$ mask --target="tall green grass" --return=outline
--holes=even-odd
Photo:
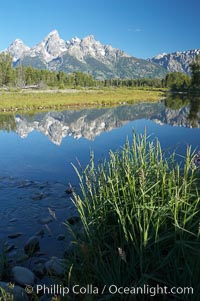
[[[85,170],[80,171],[75,167],[80,180],[81,194],[74,194],[74,203],[80,215],[83,233],[75,237],[75,254],[69,260],[71,285],[78,283],[84,285],[91,283],[101,288],[105,285],[113,284],[124,287],[141,286],[145,284],[154,286],[183,287],[194,287],[194,295],[183,295],[169,296],[161,296],[161,300],[197,300],[200,293],[200,287],[199,283],[200,275],[200,198],[198,188],[199,182],[190,147],[188,150],[182,166],[174,161],[174,154],[169,158],[164,157],[159,141],[152,141],[145,135],[138,136],[134,135],[132,145],[127,141],[125,146],[118,152],[110,152],[109,160],[95,167],[93,154]],[[100,298],[90,300],[107,300],[112,297],[116,300],[150,300],[149,296],[141,295],[136,297],[127,295],[110,296],[105,294]]]

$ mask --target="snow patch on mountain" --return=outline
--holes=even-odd
[[[13,58],[13,62],[15,62],[23,56],[24,54],[29,52],[30,48],[31,47],[26,46],[21,39],[16,39],[16,40],[12,42],[10,46],[4,50],[3,51],[3,52],[10,53]]]
[[[56,58],[62,53],[67,50],[66,45],[64,40],[60,38],[59,34],[57,30],[54,30],[48,34],[41,42],[31,49],[29,54],[31,57],[35,57],[38,56],[42,58],[47,63]]]

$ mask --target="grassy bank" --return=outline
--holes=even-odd
[[[190,287],[194,290],[172,295],[162,294],[161,300],[197,300],[200,293],[199,281],[200,273],[200,236],[199,223],[200,197],[198,189],[199,184],[198,171],[193,162],[193,158],[188,148],[183,166],[174,163],[174,155],[167,160],[164,156],[158,141],[150,142],[145,135],[138,137],[134,136],[132,145],[127,142],[120,152],[115,153],[111,152],[109,160],[95,167],[93,157],[86,169],[79,174],[82,196],[74,194],[74,202],[80,215],[83,232],[81,236],[74,233],[76,250],[74,255],[68,260],[69,272],[68,281],[72,286],[77,283],[83,286],[91,283],[101,290],[106,285],[104,293],[99,300],[149,300],[154,296],[155,290],[151,290],[151,294],[121,294],[110,295],[108,286],[115,285],[119,287],[142,287],[146,285],[154,288],[158,285],[162,287],[167,287],[168,291],[173,287]],[[98,300],[97,296],[91,296],[90,300]]]
[[[61,91],[49,91],[45,92],[35,91],[29,91],[7,92],[4,91],[0,92],[0,111],[4,112],[9,111],[21,111],[19,110],[27,111],[34,110],[55,109],[71,107],[92,106],[98,106],[115,105],[125,103],[134,103],[140,101],[157,101],[163,97],[164,93],[159,91],[143,90],[139,90],[124,88],[114,89],[110,89],[100,90],[75,90],[72,92],[71,90]]]

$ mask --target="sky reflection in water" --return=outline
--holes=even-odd
[[[144,133],[145,128],[150,137],[158,137],[164,150],[165,149],[176,150],[176,152],[184,155],[187,145],[192,145],[193,149],[199,147],[200,139],[200,129],[191,126],[199,126],[198,117],[198,111],[195,107],[196,119],[191,113],[191,106],[184,102],[178,103],[177,99],[175,105],[180,107],[173,107],[174,103],[153,103],[155,104],[143,103],[132,106],[123,106],[115,108],[95,109],[75,111],[40,113],[33,116],[23,115],[17,115],[6,119],[5,114],[1,123],[0,140],[0,156],[1,176],[7,176],[18,177],[26,179],[51,181],[70,182],[75,181],[75,173],[70,163],[77,164],[76,157],[84,167],[88,163],[90,156],[90,151],[94,152],[96,162],[105,158],[108,154],[110,149],[115,150],[119,149],[125,143],[127,136],[131,142],[133,128],[136,133]],[[190,114],[193,119],[187,118]]]

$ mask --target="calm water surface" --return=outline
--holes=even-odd
[[[44,227],[42,220],[49,217],[49,208],[56,213],[57,219],[48,224],[47,234],[53,237],[64,232],[66,227],[61,223],[67,218],[75,214],[73,205],[65,191],[69,183],[78,188],[77,177],[70,163],[77,165],[77,158],[83,167],[88,163],[91,151],[95,154],[96,163],[107,157],[110,149],[117,150],[125,143],[127,136],[131,142],[133,128],[136,133],[144,133],[144,129],[152,139],[156,137],[160,140],[163,150],[171,151],[175,150],[179,154],[184,155],[188,145],[191,145],[193,149],[200,150],[200,142],[199,102],[198,98],[192,102],[187,99],[170,99],[166,101],[157,103],[142,103],[131,106],[122,106],[114,108],[74,110],[59,112],[38,113],[34,115],[0,115],[0,202],[1,206],[0,217],[0,241],[7,240],[8,234],[20,231],[24,233],[18,239],[18,244],[23,244],[27,237]],[[44,238],[43,243],[45,251],[47,245]]]

